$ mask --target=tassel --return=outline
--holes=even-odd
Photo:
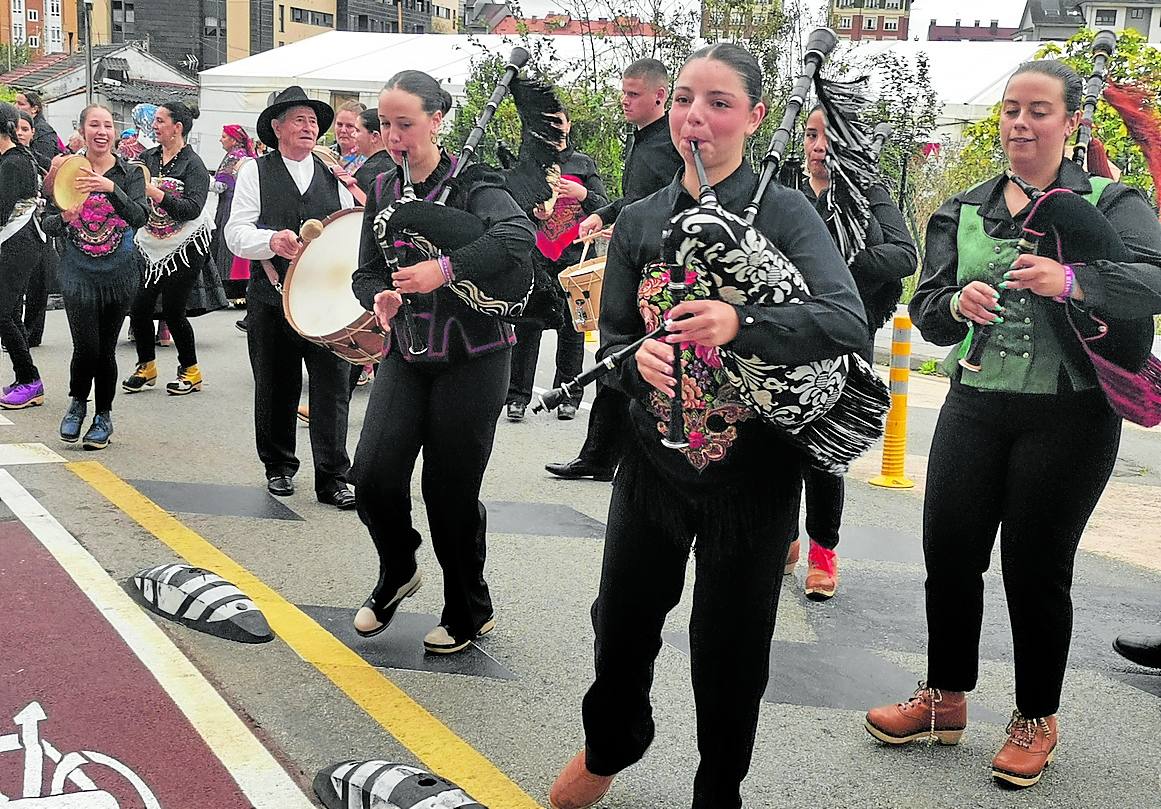
[[[1110,83],[1104,93],[1104,98],[1119,114],[1130,134],[1145,156],[1156,189],[1161,193],[1161,117],[1158,113],[1153,95],[1137,85]]]

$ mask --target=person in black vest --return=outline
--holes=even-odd
[[[355,207],[350,193],[312,152],[320,132],[330,127],[335,113],[326,103],[308,98],[302,88],[293,85],[277,95],[258,119],[257,134],[272,150],[259,159],[247,162],[238,173],[232,210],[225,231],[226,244],[236,256],[251,259],[251,275],[247,291],[248,348],[255,382],[255,425],[258,454],[265,468],[270,493],[285,497],[294,493],[293,477],[300,465],[295,453],[296,411],[302,389],[302,364],[305,360],[309,376],[310,437],[315,469],[315,491],[319,501],[346,510],[355,508],[355,499],[346,482],[350,464],[346,446],[349,399],[348,364],[294,332],[283,316],[280,293],[269,278],[281,280],[300,250],[299,230],[305,219],[321,219],[341,209]]]
[[[670,183],[683,163],[671,140],[665,103],[668,96],[668,75],[664,64],[654,59],[645,58],[632,63],[622,74],[622,110],[627,121],[637,127],[626,143],[622,188],[623,196],[586,218],[581,224],[578,236],[583,237],[614,224],[621,210],[628,204],[651,194]],[[592,477],[597,480],[610,481],[620,458],[628,428],[628,398],[613,387],[599,383],[589,419],[586,440],[577,458],[564,463],[548,463],[545,468],[552,474],[566,478]]]

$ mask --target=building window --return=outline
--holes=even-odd
[[[879,0],[866,0],[863,4],[864,8],[875,9],[879,7]]]
[[[280,33],[285,33],[285,6],[280,4],[278,8],[279,28]]]
[[[61,17],[61,4],[60,0],[49,0],[47,13],[51,17]]]
[[[28,47],[32,49],[36,49],[40,47],[39,36],[32,36],[28,38],[27,43]]]
[[[876,30],[877,26],[878,18],[873,16],[864,17],[864,30]]]
[[[1145,13],[1145,9],[1141,8],[1133,8],[1129,10],[1129,14],[1130,18],[1135,19],[1144,19]]]
[[[425,26],[422,24],[414,24],[414,34],[425,34]]]
[[[25,37],[24,23],[12,23],[12,37],[15,44],[23,44]]]
[[[292,8],[292,12],[291,16],[292,22],[303,23],[307,20],[307,11],[299,8]]]
[[[898,30],[898,18],[884,18],[883,30],[893,32]]]
[[[730,14],[730,24],[736,26],[740,26],[743,22],[743,11],[735,9]]]
[[[12,12],[16,14],[23,14],[24,10],[23,0],[12,0]]]
[[[62,41],[62,32],[60,28],[54,26],[49,29],[49,38],[52,45],[60,45]]]
[[[1095,24],[1099,26],[1101,25],[1116,26],[1117,11],[1114,9],[1097,9],[1095,13]]]
[[[130,0],[112,0],[111,7],[112,28],[114,32],[123,35],[135,33],[135,10],[134,3]]]
[[[844,16],[839,18],[839,28],[849,30],[852,26],[852,18],[849,16]]]
[[[896,9],[896,10],[901,8],[901,0],[885,0],[884,8],[889,9]]]
[[[29,8],[27,11],[27,18],[28,22],[39,22],[39,10],[37,9]]]

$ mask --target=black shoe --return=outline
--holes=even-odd
[[[587,462],[580,457],[565,463],[551,463],[546,465],[545,469],[552,474],[565,479],[575,479],[589,477],[597,481],[612,481],[615,468],[600,466]]]
[[[527,405],[522,403],[514,402],[510,402],[507,406],[507,417],[509,421],[518,422],[523,420],[525,415]]]
[[[331,505],[341,510],[351,510],[356,508],[356,499],[354,493],[343,484],[330,491],[326,491],[317,493],[317,498],[320,503]]]
[[[235,327],[240,331],[244,333],[248,331],[248,325],[244,319],[242,319],[235,322]]]
[[[292,495],[295,489],[292,478],[288,476],[276,476],[268,479],[267,487],[269,492],[273,495],[283,497]]]
[[[1142,666],[1154,668],[1161,668],[1161,634],[1148,635],[1143,633],[1125,633],[1121,635],[1114,641],[1113,646],[1116,651],[1124,657],[1132,662]]]
[[[111,420],[111,413],[106,411],[96,413],[90,427],[86,432],[82,441],[83,450],[98,450],[106,448],[110,442],[113,431],[113,426]]]
[[[71,397],[68,409],[61,422],[59,432],[61,440],[70,443],[76,443],[80,438],[82,425],[87,411],[87,405],[84,400]]]
[[[354,631],[361,637],[369,638],[379,634],[389,626],[402,600],[418,591],[422,583],[422,574],[417,568],[412,577],[388,597],[372,594],[364,603],[355,617]],[[360,623],[371,628],[362,629]],[[380,598],[388,598],[384,602]]]
[[[559,420],[573,420],[576,416],[578,407],[569,402],[565,402],[560,405],[556,412],[556,418]]]

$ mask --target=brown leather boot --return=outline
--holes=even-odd
[[[1055,747],[1058,739],[1056,715],[1034,719],[1026,718],[1015,710],[1007,727],[1008,738],[992,762],[992,774],[994,778],[1019,787],[1028,787],[1038,783],[1046,766],[1052,761]]]
[[[600,776],[589,772],[586,766],[585,750],[581,750],[570,761],[558,776],[549,793],[549,804],[552,809],[589,809],[597,804],[608,792],[615,776]]]
[[[905,702],[873,708],[866,714],[865,727],[872,736],[888,744],[898,745],[924,739],[936,741],[946,745],[953,745],[959,742],[967,722],[967,706],[964,692],[955,692],[927,687],[924,682],[920,682],[919,687],[911,698]]]

